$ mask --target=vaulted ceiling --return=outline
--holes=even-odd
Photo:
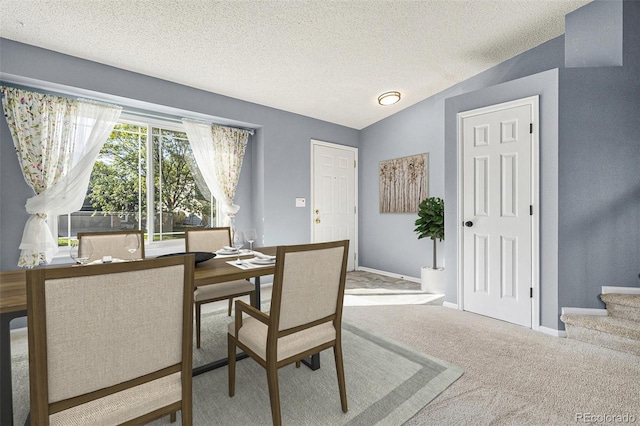
[[[442,0],[284,1],[132,0],[0,0],[0,37],[17,41],[255,103],[359,129],[367,126],[540,44],[564,33],[564,16],[591,0]],[[378,106],[377,96],[391,89],[402,93],[401,102],[391,106]]]

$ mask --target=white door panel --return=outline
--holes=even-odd
[[[313,187],[312,218],[312,242],[321,242],[346,239],[350,239],[348,263],[348,271],[354,270],[356,245],[355,236],[356,225],[355,194],[356,169],[355,164],[355,151],[351,149],[343,149],[336,146],[329,146],[325,144],[312,144]]]
[[[463,309],[526,326],[531,328],[532,244],[532,223],[530,213],[532,201],[532,136],[530,130],[533,105],[525,104],[475,115],[463,116],[461,123],[463,182],[463,217],[465,222],[462,233],[463,255]]]

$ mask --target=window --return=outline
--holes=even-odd
[[[186,227],[203,227],[216,225],[215,201],[208,189],[199,171],[186,135],[179,126],[150,124],[123,120],[117,124],[102,149],[93,169],[85,201],[80,211],[58,217],[57,226],[58,242],[61,246],[76,238],[78,232],[136,229],[145,231],[147,241],[160,241],[183,238]]]

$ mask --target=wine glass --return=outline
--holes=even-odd
[[[257,234],[256,229],[252,228],[251,228],[246,231],[245,236],[247,242],[249,242],[251,252],[253,252],[253,248],[252,246],[255,241],[257,238]]]
[[[130,254],[130,260],[133,260],[133,254],[138,250],[140,246],[140,241],[139,236],[140,235],[131,233],[125,235],[124,243],[124,247]]]
[[[70,255],[73,260],[82,265],[86,264],[91,257],[93,251],[91,241],[87,240],[72,240],[71,243]]]
[[[237,250],[237,264],[241,263],[240,260],[240,250],[244,244],[245,240],[244,238],[244,234],[240,231],[236,231],[234,234],[232,246]]]

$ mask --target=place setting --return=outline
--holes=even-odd
[[[216,252],[218,254],[236,256],[236,260],[225,262],[241,269],[248,269],[262,267],[266,267],[275,265],[276,256],[270,256],[253,250],[252,245],[255,240],[255,230],[247,230],[246,235],[241,231],[236,231],[233,236],[232,247],[227,246]],[[250,250],[242,249],[242,248],[246,242],[250,243]],[[240,256],[254,254],[253,258],[246,259],[246,258],[241,259]]]
[[[241,259],[239,258],[235,260],[225,262],[231,265],[235,266],[241,269],[250,269],[254,268],[274,266],[276,261],[276,256],[270,256],[257,252],[252,253],[256,256],[249,259]]]

